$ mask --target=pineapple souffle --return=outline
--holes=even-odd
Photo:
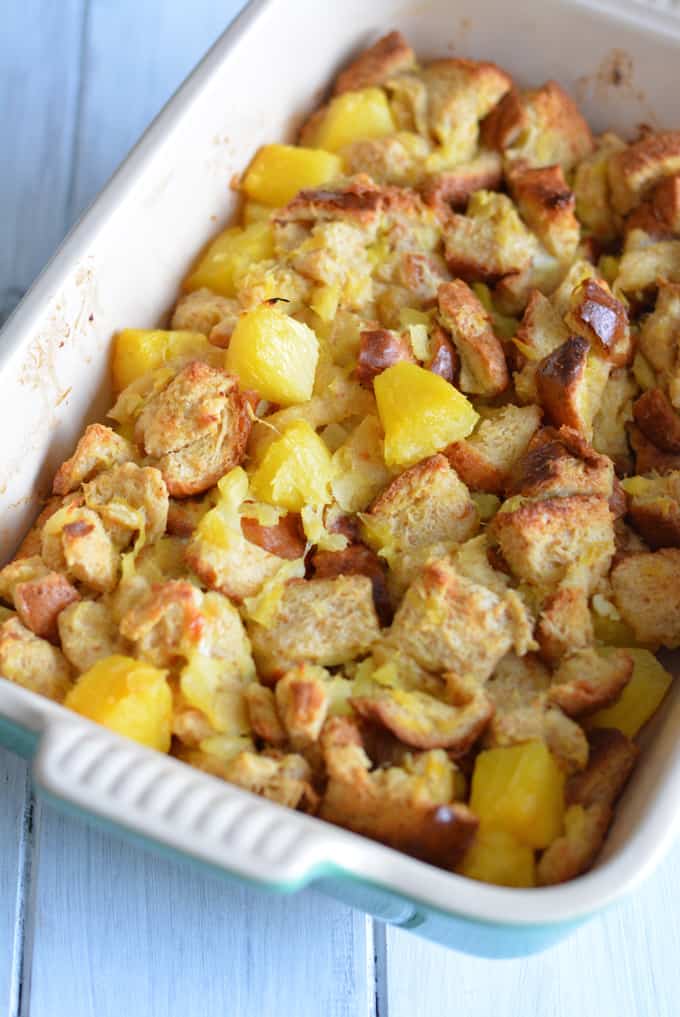
[[[54,478],[52,495],[16,555],[0,572],[0,674],[130,738],[242,787],[473,879],[515,887],[545,886],[575,878],[595,862],[639,751],[635,738],[660,705],[672,681],[655,652],[680,645],[680,132],[642,130],[629,143],[610,132],[595,138],[571,97],[554,81],[526,90],[495,64],[456,58],[421,64],[402,35],[392,31],[341,70],[326,101],[302,126],[297,145],[269,144],[258,150],[240,180],[240,223],[220,232],[191,268],[165,330],[124,329],[113,340],[112,379],[115,400],[105,423],[90,424]]]

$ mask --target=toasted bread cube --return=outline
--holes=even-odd
[[[597,139],[595,151],[591,155],[580,161],[576,169],[573,186],[576,200],[576,215],[583,225],[597,237],[605,242],[615,239],[619,229],[616,216],[611,203],[611,192],[608,173],[608,161],[613,154],[626,148],[625,143],[613,133],[606,133]]]
[[[437,375],[417,365],[403,362],[388,368],[375,378],[374,388],[379,417],[385,434],[384,457],[387,466],[408,466],[446,447],[452,442],[467,436],[474,428],[478,415],[466,398],[453,386]]]
[[[493,332],[489,316],[476,295],[461,279],[441,285],[438,292],[438,303],[440,315],[443,324],[451,336],[460,360],[460,371],[459,386],[463,391],[478,395],[495,396],[508,386],[509,378],[502,345]]]
[[[426,672],[439,673],[452,672],[459,675],[472,675],[481,682],[489,677],[497,663],[513,645],[522,653],[532,641],[527,633],[527,616],[514,592],[500,595],[485,586],[467,579],[455,566],[443,559],[426,564],[407,590],[389,631],[383,641],[385,649],[410,658]]]
[[[190,357],[209,360],[215,358],[215,350],[201,332],[125,329],[117,334],[114,341],[112,368],[112,378],[114,390],[119,393],[136,379],[163,366],[169,361],[182,357]]]
[[[632,459],[628,437],[627,426],[633,417],[633,401],[638,393],[638,388],[634,379],[625,368],[619,368],[612,371],[603,392],[600,407],[594,418],[592,444],[596,451],[610,458],[621,475],[631,471]]]
[[[265,205],[279,207],[288,203],[300,190],[317,187],[343,174],[342,160],[330,152],[280,144],[269,144],[259,148],[246,170],[241,186],[248,198]]]
[[[413,549],[444,542],[461,543],[474,534],[478,527],[477,512],[466,488],[442,454],[421,461],[395,478],[374,502],[363,520],[363,532],[368,544],[386,553],[389,560]]]
[[[640,428],[633,424],[629,424],[627,430],[630,443],[635,459],[635,470],[637,474],[647,474],[651,472],[662,474],[672,470],[680,470],[680,453],[669,453],[661,450],[644,434]]]
[[[617,366],[626,365],[632,358],[633,350],[626,307],[622,302],[613,297],[606,285],[594,279],[587,279],[574,289],[570,301],[570,308],[565,318],[565,323],[573,332],[587,340],[601,355]]]
[[[641,648],[625,648],[625,654],[633,660],[633,675],[615,704],[598,711],[588,719],[589,728],[615,728],[630,738],[634,738],[640,730],[656,712],[672,683],[672,676],[649,650]],[[599,652],[606,657],[611,651],[607,648],[602,648]]]
[[[165,672],[129,657],[115,655],[101,660],[79,678],[76,684],[67,696],[64,705],[82,715],[144,745],[166,753],[170,746],[172,699]]]
[[[680,415],[675,411],[663,390],[658,388],[653,388],[643,393],[636,401],[633,407],[633,415],[636,423],[647,439],[664,452],[676,455],[680,452]]]
[[[251,621],[248,627],[258,672],[265,678],[279,677],[297,663],[306,662],[328,666],[346,663],[367,653],[380,631],[374,607],[371,581],[365,576],[353,575],[327,579],[293,580],[284,587],[270,626]]]
[[[468,204],[466,215],[453,213],[447,217],[444,227],[444,247],[445,259],[452,274],[470,282],[484,281],[492,285],[507,276],[519,276],[527,270],[538,250],[537,240],[522,222],[511,199],[506,195],[480,190],[473,194]]]
[[[17,617],[11,616],[0,624],[0,676],[23,687],[60,703],[71,686],[71,669],[61,651],[23,626]]]
[[[199,361],[193,361],[177,373],[166,386],[148,400],[138,418],[135,428],[135,437],[151,462],[161,473],[169,494],[175,497],[185,497],[205,492],[243,459],[251,424],[250,403],[239,389],[237,379],[224,371]]]
[[[52,516],[43,527],[41,552],[43,560],[48,567],[86,585],[99,592],[111,591],[117,586],[119,562],[117,551],[98,514],[90,509],[74,503],[66,505]]]
[[[566,796],[568,804],[580,804],[587,808],[596,804],[613,806],[623,790],[639,755],[639,748],[631,739],[616,729],[595,728],[587,734],[590,748],[588,765],[586,769],[572,776],[567,783]]]
[[[639,553],[622,559],[612,568],[611,579],[616,605],[625,623],[632,629],[638,642],[644,645],[655,647],[662,645],[672,649],[680,645],[680,549],[662,549],[652,553]]]
[[[361,173],[370,176],[377,184],[393,184],[403,186],[415,186],[422,177],[426,159],[430,148],[428,141],[420,135],[405,130],[381,137],[357,140],[342,148],[342,158],[346,173],[352,175]]]
[[[678,344],[678,329],[680,325],[680,285],[671,283],[661,282],[659,288],[654,312],[644,319],[639,335],[639,351],[661,379],[661,383],[668,391],[671,402],[676,409],[680,408],[680,350]]]
[[[659,287],[659,280],[666,280],[672,283],[680,283],[680,240],[663,240],[642,247],[625,250],[621,258],[613,289],[615,294],[620,293],[638,296]]]
[[[14,602],[17,613],[24,625],[37,635],[57,643],[58,635],[58,616],[69,605],[80,599],[77,589],[62,575],[51,571],[47,575],[16,584],[14,591]]]
[[[464,210],[473,194],[480,189],[490,191],[499,188],[503,177],[502,160],[497,152],[482,149],[475,157],[452,168],[429,174],[422,185],[423,194],[425,202],[436,211],[444,222],[453,210]]]
[[[589,440],[592,436],[593,420],[598,410],[611,369],[611,363],[590,350],[589,342],[579,336],[572,336],[565,343],[550,354],[538,365],[535,378],[539,400],[550,418],[558,426],[567,426],[581,433]]]
[[[446,456],[461,478],[471,490],[501,494],[515,465],[523,455],[533,436],[540,426],[541,408],[532,405],[521,407],[509,404],[492,415],[484,418],[469,438],[449,446],[445,451]]]
[[[392,31],[362,52],[339,73],[334,83],[333,94],[338,95],[348,91],[354,91],[368,86],[379,85],[389,77],[412,68],[415,64],[415,54],[402,34],[397,31]]]
[[[616,701],[630,680],[633,672],[633,661],[623,649],[613,649],[605,658],[590,646],[574,651],[564,658],[555,672],[548,697],[568,715],[574,717],[593,712]]]
[[[513,378],[518,398],[525,403],[537,402],[538,397],[536,386],[536,372],[541,361],[561,346],[568,339],[569,335],[561,316],[553,306],[550,300],[537,290],[533,290],[530,296],[520,325],[512,340],[514,345],[521,355],[524,362],[520,370],[515,373]]]
[[[239,312],[239,304],[235,299],[221,296],[206,288],[202,288],[190,292],[181,297],[175,307],[171,321],[171,328],[180,330],[187,329],[193,332],[199,332],[209,337],[212,345],[223,348],[228,345],[228,340],[236,324]]]
[[[58,615],[58,632],[63,653],[79,674],[86,671],[103,658],[119,654],[122,641],[119,636],[118,629],[111,611],[103,601],[82,600],[72,603]]]
[[[315,120],[313,132],[306,130],[305,141],[310,146],[333,153],[358,140],[377,138],[395,133],[396,127],[385,92],[379,88],[371,86],[354,91],[348,91],[333,98],[328,105]]]
[[[330,484],[332,477],[332,459],[326,445],[305,420],[291,423],[267,448],[251,479],[251,489],[254,496],[261,501],[297,512],[305,505],[323,505],[330,501]]]
[[[485,122],[482,138],[485,143],[504,152],[508,162],[520,162],[535,168],[560,164],[565,173],[592,152],[593,140],[589,127],[572,99],[555,81],[549,81],[540,88],[519,93],[515,89],[507,94]]]
[[[317,741],[327,716],[330,703],[328,689],[330,674],[323,668],[303,664],[289,671],[277,681],[275,689],[275,699],[279,716],[293,745],[303,747]]]
[[[243,387],[257,391],[260,397],[285,406],[309,400],[312,394],[319,353],[318,339],[312,329],[271,306],[263,305],[240,316],[229,345],[225,360],[226,369],[238,376]]]
[[[509,178],[511,192],[523,218],[540,239],[546,250],[563,262],[570,262],[574,257],[580,238],[580,227],[575,215],[575,198],[566,181],[560,164],[542,168],[526,168],[522,166],[513,169]]]
[[[231,227],[221,233],[209,246],[184,282],[185,292],[205,288],[225,297],[235,297],[239,278],[254,264],[274,257],[274,239],[270,223],[266,221],[258,221],[244,228],[238,227]]]
[[[593,643],[594,634],[587,593],[579,583],[570,583],[569,576],[542,606],[536,636],[545,659],[553,665],[557,665],[564,656],[573,651],[586,648]]]
[[[578,803],[567,807],[564,816],[564,834],[556,838],[545,850],[539,861],[536,872],[538,883],[542,885],[555,885],[569,880],[590,869],[603,843],[612,818],[612,811],[609,806],[596,804],[586,808]]]
[[[88,426],[79,441],[74,454],[61,465],[56,474],[53,483],[53,492],[62,496],[77,489],[82,483],[91,479],[97,473],[128,461],[134,459],[134,449],[130,443],[111,429],[97,422]]]
[[[613,205],[617,212],[624,215],[641,202],[659,181],[680,171],[680,132],[667,131],[647,135],[640,140],[613,154],[608,161],[608,171]]]
[[[511,492],[528,498],[563,497],[574,495],[598,495],[610,500],[614,494],[615,476],[611,461],[606,457],[594,451],[577,432],[565,427],[556,430],[546,426],[536,433],[531,440],[524,456],[517,462],[509,488]]]
[[[478,831],[473,842],[456,869],[457,873],[479,881],[497,885],[524,888],[535,886],[536,880],[533,849],[506,831],[493,829],[483,829]]]
[[[545,588],[556,587],[564,578],[569,568],[582,562],[588,562],[587,586],[591,590],[608,569],[615,550],[613,520],[607,500],[600,496],[576,495],[567,497],[524,502],[515,507],[508,500],[490,523],[490,536],[498,542],[503,556],[516,576],[529,583]]]
[[[392,330],[379,328],[363,330],[360,334],[360,345],[357,359],[356,376],[362,386],[366,388],[372,388],[374,378],[388,367],[400,362],[416,363],[410,343],[407,338]]]
[[[530,847],[543,848],[561,833],[564,813],[564,775],[544,743],[540,741],[530,741],[522,745],[487,750],[480,753],[476,760],[472,780],[470,808],[479,819],[481,829],[503,830]]]
[[[652,550],[664,547],[680,547],[680,471],[671,471],[663,476],[642,477],[636,476],[623,480],[623,486],[628,496],[628,511],[632,524]]]
[[[453,58],[436,60],[428,64],[421,73],[427,92],[427,113],[429,130],[433,137],[450,152],[454,154],[457,163],[473,158],[476,152],[480,121],[487,115],[510,88],[512,83],[510,77],[495,64]]]

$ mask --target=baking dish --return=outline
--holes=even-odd
[[[629,131],[642,121],[661,126],[673,124],[672,100],[664,70],[677,52],[680,27],[669,14],[650,13],[636,3],[617,5],[615,22],[609,5],[551,0],[522,4],[512,15],[490,0],[405,5],[382,0],[366,5],[354,0],[325,8],[320,32],[317,4],[297,0],[294,17],[283,0],[259,0],[248,7],[167,107],[7,323],[0,348],[3,389],[0,424],[6,437],[0,449],[2,557],[8,557],[30,522],[58,464],[70,452],[85,423],[101,414],[108,404],[108,352],[111,334],[124,325],[151,326],[163,319],[193,253],[228,219],[234,198],[226,184],[261,143],[290,134],[334,69],[381,30],[400,27],[424,57],[459,53],[501,62],[521,81],[538,82],[552,75],[572,91],[594,127]],[[163,850],[178,853],[237,878],[289,893],[308,884],[429,938],[484,956],[514,956],[545,948],[649,874],[674,837],[680,787],[680,750],[673,729],[680,720],[680,702],[674,689],[645,739],[650,745],[618,809],[616,822],[595,870],[569,884],[538,890],[511,890],[479,884],[429,866],[316,819],[284,809],[114,735],[33,694],[0,681],[0,740],[32,757],[36,784],[40,792]]]

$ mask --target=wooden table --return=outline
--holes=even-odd
[[[310,1017],[664,1017],[680,1016],[680,891],[675,876],[680,868],[680,845],[656,876],[629,901],[597,919],[561,946],[530,960],[488,962],[453,953],[385,927],[309,891],[287,900],[228,885],[139,851],[33,801],[26,764],[0,749],[0,1011],[15,1017]],[[239,0],[193,0],[192,4],[162,0],[4,0],[0,47],[0,313],[6,317],[82,208],[88,204],[156,111],[240,6]]]

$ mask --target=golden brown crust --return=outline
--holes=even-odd
[[[571,336],[568,340],[542,360],[536,369],[535,382],[540,402],[553,422],[558,426],[566,426],[583,433],[587,434],[590,428],[589,415],[585,397],[588,381],[586,371],[590,349],[588,342],[580,336]]]
[[[633,408],[634,419],[643,435],[657,448],[667,453],[674,454],[680,453],[680,417],[673,408],[664,392],[658,388],[647,390],[636,401]]]
[[[537,880],[540,885],[554,885],[568,881],[589,869],[600,851],[613,817],[613,811],[609,806],[598,803],[582,809],[574,818],[575,822],[573,828],[568,828],[565,834],[553,841],[544,852],[537,865]],[[567,818],[572,815],[568,811]]]
[[[483,420],[470,438],[453,444],[445,450],[445,454],[464,482],[473,490],[501,494],[517,462],[523,455],[540,423],[541,412],[538,406],[519,407],[509,404],[493,416]]]
[[[652,209],[663,225],[672,234],[680,233],[680,175],[674,175],[663,180],[656,186],[652,195],[651,204]]]
[[[283,745],[288,739],[288,735],[282,724],[278,714],[275,697],[273,690],[254,681],[245,689],[244,696],[248,712],[249,721],[253,731],[256,735],[273,745],[278,746]]]
[[[680,547],[680,471],[669,471],[665,476],[648,478],[646,485],[646,489],[638,493],[632,492],[628,494],[627,505],[631,523],[653,551],[663,547]]]
[[[568,327],[600,350],[601,354],[617,366],[625,365],[631,360],[633,353],[633,345],[631,339],[626,306],[614,297],[603,284],[594,279],[587,279],[572,294],[571,307],[564,320]]]
[[[541,649],[541,654],[547,662],[554,666],[568,653],[587,647],[593,643],[594,637],[591,615],[589,608],[587,592],[579,586],[572,586],[565,583],[543,603],[536,631],[536,638]]]
[[[78,592],[66,578],[58,573],[52,572],[42,577],[17,584],[14,591],[14,601],[17,614],[24,625],[37,635],[56,643],[59,635],[57,622],[60,612],[70,604],[80,599]]]
[[[549,691],[550,700],[571,717],[579,717],[610,705],[617,700],[632,676],[634,661],[622,650],[615,650],[604,659],[592,648],[587,647],[571,653],[563,659],[553,677],[553,682]]]
[[[146,598],[126,612],[120,623],[120,633],[132,642],[136,654],[158,667],[167,667],[177,663],[178,659],[188,655],[192,645],[197,645],[202,634],[203,624],[201,612],[202,593],[188,581],[178,580],[156,585]]]
[[[275,696],[277,711],[290,740],[295,747],[307,747],[318,739],[327,715],[329,704],[329,699],[325,681],[330,675],[322,668],[303,664],[288,672],[276,683]]]
[[[376,328],[364,330],[360,333],[360,344],[357,359],[356,375],[359,382],[364,388],[373,389],[373,379],[387,368],[399,362],[405,362],[416,363],[410,344],[406,338],[393,330]]]
[[[134,459],[134,449],[130,443],[110,428],[98,423],[94,423],[88,426],[79,440],[74,454],[61,465],[55,476],[53,484],[53,494],[65,495],[75,490],[84,482],[90,480],[97,473]]]
[[[580,227],[575,215],[575,197],[567,184],[561,165],[536,168],[528,168],[521,165],[512,169],[508,177],[511,192],[523,218],[537,235],[547,250],[561,261],[572,261],[578,244],[580,236]]]
[[[447,690],[447,701],[443,701],[423,692],[403,692],[379,688],[369,696],[353,697],[351,702],[356,711],[363,717],[387,728],[404,744],[421,749],[445,748],[455,757],[464,755],[476,742],[486,727],[494,712],[493,704],[479,684],[452,676],[449,680]]]
[[[402,34],[397,31],[391,31],[357,56],[336,78],[333,88],[334,95],[375,85],[380,85],[391,76],[410,69],[415,65],[415,54]]]
[[[69,665],[61,651],[23,626],[17,617],[12,617],[0,625],[0,674],[5,678],[29,690],[59,702],[63,700],[71,685],[71,671]]]
[[[51,516],[55,514],[62,505],[63,498],[56,496],[51,496],[41,510],[33,525],[24,538],[16,552],[14,559],[20,559],[41,554],[43,526]]]
[[[158,467],[172,496],[183,497],[199,494],[211,487],[226,473],[242,461],[251,427],[248,399],[239,390],[237,380],[232,376],[201,361],[193,361],[181,370],[164,389],[148,401],[138,419],[135,431],[136,438],[153,464]]]
[[[502,160],[496,151],[482,150],[475,158],[454,168],[428,176],[422,187],[423,198],[426,205],[432,208],[444,221],[449,216],[452,210],[463,210],[472,194],[478,190],[495,190],[500,187],[503,175]]]
[[[60,612],[57,619],[59,636],[62,650],[66,658],[79,673],[85,672],[102,659],[125,650],[124,642],[119,635],[116,623],[109,607],[103,601],[80,600],[73,603]]]
[[[430,328],[430,358],[424,365],[427,369],[452,383],[458,378],[460,367],[460,360],[454,346],[444,329],[436,323]]]
[[[578,804],[588,807],[595,805],[613,806],[621,795],[639,755],[639,749],[633,741],[617,729],[597,728],[588,733],[590,753],[588,766],[583,772],[575,775],[569,780],[565,789],[566,800],[570,804]]]
[[[663,645],[673,649],[680,644],[680,550],[668,548],[648,553],[639,553],[626,556],[617,562],[611,572],[611,581],[616,605],[623,619],[632,630],[638,642],[654,646]]]
[[[528,498],[547,497],[562,497],[578,494],[598,495],[610,499],[613,493],[614,471],[610,460],[593,449],[576,430],[564,426],[558,429],[544,427],[533,436],[524,455],[517,463],[508,486],[509,493],[522,495]]]
[[[244,536],[249,542],[282,559],[289,560],[298,559],[304,555],[306,547],[306,541],[302,527],[300,516],[296,513],[288,513],[279,519],[275,525],[269,526],[262,525],[254,518],[243,516],[241,520],[241,528]]]
[[[493,396],[503,392],[509,383],[509,378],[503,347],[493,331],[489,317],[479,299],[464,281],[457,279],[442,285],[438,292],[438,306],[443,325],[449,331],[461,362],[459,384],[462,390],[469,393]]]
[[[632,425],[627,429],[631,445],[635,455],[635,474],[646,474],[652,472],[656,472],[662,475],[672,470],[680,470],[680,453],[667,453],[657,448],[638,427]]]
[[[614,208],[621,214],[625,214],[635,207],[662,178],[676,174],[680,169],[680,132],[671,131],[649,134],[610,157],[608,165],[609,180]]]
[[[84,583],[92,589],[101,592],[112,591],[117,584],[119,563],[116,549],[98,514],[90,509],[73,502],[53,515],[43,528],[41,552],[45,564],[50,568],[65,575],[72,580]]]
[[[362,227],[369,227],[377,222],[382,213],[402,213],[406,215],[419,215],[424,208],[419,196],[411,190],[392,186],[377,186],[367,175],[356,175],[346,186],[336,189],[322,188],[303,190],[284,208],[277,210],[275,223],[329,221],[347,221]]]
[[[364,575],[371,579],[375,609],[382,626],[390,624],[393,612],[386,581],[386,564],[374,551],[362,543],[354,543],[339,551],[316,550],[310,559],[315,578],[334,578],[340,575]]]

